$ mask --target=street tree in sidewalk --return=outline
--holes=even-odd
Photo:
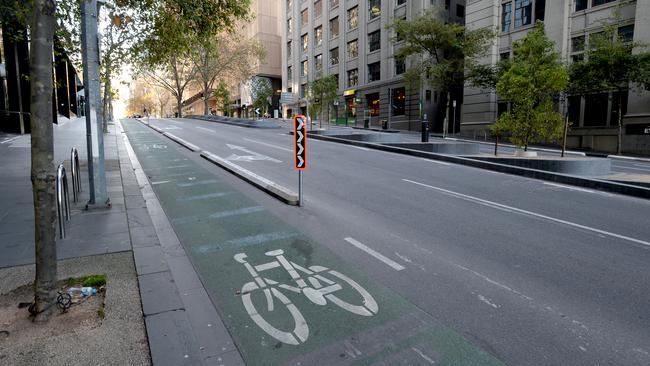
[[[255,109],[260,108],[260,114],[266,114],[271,103],[272,95],[273,97],[274,91],[272,85],[271,80],[265,77],[255,76],[250,80],[251,86],[252,107]]]
[[[249,15],[250,0],[160,0],[154,4],[155,10],[152,14],[152,18],[148,33],[136,49],[140,71],[158,82],[159,86],[167,89],[175,96],[178,117],[182,117],[182,105],[184,93],[189,84],[196,79],[198,71],[192,59],[194,49],[207,39],[228,31],[232,30],[237,21],[247,19]]]
[[[618,31],[619,21],[617,15],[615,22],[604,25],[602,32],[593,34],[589,37],[589,44],[585,52],[584,60],[572,64],[570,68],[570,92],[575,95],[583,95],[597,93],[607,93],[610,99],[616,96],[616,108],[618,132],[617,147],[617,153],[621,154],[622,144],[622,125],[624,96],[633,86],[650,90],[650,52],[639,52],[645,45],[625,39]]]
[[[42,101],[51,101],[53,97],[53,79],[52,56],[54,32],[56,25],[56,0],[33,0],[32,22],[30,28],[30,90],[31,156],[31,177],[33,190],[35,237],[35,253],[36,273],[34,285],[34,302],[33,311],[37,321],[47,321],[56,307],[57,264],[56,235],[55,165],[53,158],[53,117],[52,103]]]
[[[225,82],[221,81],[213,92],[213,94],[216,100],[217,109],[221,110],[225,116],[229,116],[229,107],[231,96],[230,90]]]
[[[440,92],[441,97],[439,105],[446,105],[445,116],[449,116],[449,101],[453,94],[458,98],[462,97],[463,86],[466,79],[465,75],[471,73],[477,64],[477,59],[486,53],[489,44],[494,38],[494,33],[491,29],[485,28],[470,30],[460,24],[446,22],[441,14],[442,10],[426,11],[411,20],[401,19],[395,19],[388,27],[394,34],[393,41],[403,41],[403,45],[394,54],[395,59],[405,61],[412,61],[404,76],[410,88],[419,88],[424,84],[428,84],[431,88]],[[438,113],[438,118],[443,118],[442,113]]]
[[[328,76],[321,76],[310,83],[308,90],[308,96],[310,103],[311,112],[312,116],[318,116],[322,125],[323,112],[327,110],[327,117],[329,122],[329,106],[333,101],[337,99],[337,93],[338,87],[336,78],[333,74]]]
[[[510,111],[503,113],[494,124],[494,132],[508,131],[512,142],[526,150],[531,143],[556,140],[562,136],[563,128],[563,117],[556,109],[556,100],[568,85],[568,72],[561,62],[558,54],[555,50],[553,42],[546,36],[543,23],[538,21],[534,28],[521,40],[513,44],[514,58],[500,78],[497,84],[497,92],[502,99],[510,102],[512,106]]]
[[[200,40],[198,47],[191,52],[191,58],[196,70],[196,81],[200,86],[203,92],[204,114],[209,114],[208,101],[217,80],[225,80],[232,81],[248,79],[253,74],[254,70],[264,58],[266,54],[264,47],[257,41],[253,39],[247,39],[233,33],[224,32],[218,35]]]

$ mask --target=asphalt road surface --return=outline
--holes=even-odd
[[[192,153],[185,153],[186,157],[232,185],[258,205],[286,221],[297,223],[301,234],[326,249],[367,278],[379,284],[490,355],[508,365],[650,365],[650,201],[592,190],[561,185],[457,165],[311,139],[307,141],[309,168],[304,174],[305,208],[290,207],[253,188]],[[292,138],[285,129],[253,129],[189,119],[150,119],[150,123],[257,174],[297,192],[297,174],[292,168]],[[634,162],[615,162],[612,170],[637,169],[641,174],[650,172],[650,164]]]

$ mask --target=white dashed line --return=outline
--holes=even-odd
[[[377,259],[378,259],[397,271],[400,271],[406,269],[402,265],[388,258],[382,254],[376,251],[362,243],[350,237],[346,237],[344,240],[356,247],[364,251]]]

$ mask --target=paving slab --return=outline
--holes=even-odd
[[[202,363],[201,358],[196,355],[197,341],[193,334],[187,315],[184,310],[175,310],[149,316],[146,316],[145,320],[152,358],[153,364],[157,366],[168,366],[197,365]]]

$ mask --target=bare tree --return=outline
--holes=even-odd
[[[176,98],[176,106],[178,117],[182,117],[182,105],[184,92],[190,84],[196,77],[197,69],[189,57],[183,57],[173,53],[162,66],[157,68],[143,68],[138,72],[157,86],[169,91]]]
[[[34,305],[35,321],[47,321],[55,307],[56,297],[57,273],[56,232],[55,225],[56,216],[54,151],[52,122],[53,118],[52,104],[43,102],[53,100],[53,81],[52,54],[56,7],[56,0],[33,0],[33,9],[31,29],[30,59],[31,111],[31,175],[33,190],[35,234],[35,253],[36,273],[34,287]]]
[[[192,61],[196,68],[196,81],[201,87],[203,92],[204,114],[208,115],[209,109],[208,104],[209,98],[212,94],[217,80],[222,81],[227,79],[234,80],[241,80],[246,79],[252,75],[255,68],[264,58],[266,53],[264,48],[258,41],[251,39],[246,39],[231,33],[223,33],[217,36],[205,38],[201,43],[197,50],[192,53]]]

